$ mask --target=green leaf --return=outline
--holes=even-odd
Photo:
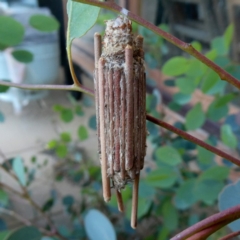
[[[218,99],[217,99],[213,101],[208,108],[207,113],[207,117],[212,120],[215,121],[217,121],[224,117],[228,114],[228,107],[229,106],[225,105],[221,107],[216,107],[216,105],[218,101]]]
[[[64,197],[63,197],[62,201],[63,205],[64,205],[68,207],[73,205],[75,201],[73,196],[69,195],[68,195]]]
[[[205,179],[203,180],[199,179],[198,181],[197,179],[196,186],[194,192],[195,195],[197,199],[202,201],[206,204],[209,205],[213,205],[217,199],[218,195],[222,189],[223,189],[224,185],[223,181],[221,181],[210,179]]]
[[[170,59],[163,65],[162,70],[163,73],[169,76],[178,76],[183,74],[186,73],[189,67],[188,64],[189,63],[188,59],[187,59],[183,57],[174,57]]]
[[[16,50],[12,52],[13,57],[18,61],[24,63],[29,63],[33,61],[33,57],[34,57],[32,53],[28,51],[24,50]]]
[[[9,90],[10,87],[6,86],[0,85],[0,93],[3,93]],[[11,82],[8,80],[4,80],[2,81]]]
[[[233,38],[234,30],[234,25],[232,24],[230,24],[227,28],[224,33],[224,45],[225,45],[228,50],[229,48]]]
[[[4,114],[0,111],[0,123],[4,122],[5,120]]]
[[[209,90],[219,81],[220,81],[218,74],[213,71],[214,70],[209,70],[204,79],[203,80],[201,87],[201,89],[204,93],[208,93]]]
[[[61,158],[65,158],[67,155],[68,151],[67,146],[63,144],[59,144],[58,146],[57,144],[56,151],[57,156]]]
[[[201,127],[204,124],[205,120],[205,115],[202,109],[201,103],[199,103],[193,107],[187,114],[186,117],[186,121],[185,125],[188,130],[194,130]]]
[[[4,240],[37,240],[41,240],[42,235],[39,230],[35,227],[31,226],[27,226],[29,227],[25,227],[12,231]]]
[[[145,198],[139,198],[138,203],[138,219],[142,218],[149,210],[150,207],[152,202],[150,199],[143,197]]]
[[[175,166],[181,163],[182,161],[181,157],[178,151],[172,147],[170,146],[162,146],[164,147],[159,147],[156,151],[156,156],[158,161],[162,162],[171,166]]]
[[[163,224],[168,230],[173,231],[177,229],[179,224],[179,215],[177,210],[172,204],[170,200],[168,201],[166,201],[163,203],[162,210]]]
[[[11,46],[14,46],[19,44],[23,41],[24,35],[24,27],[19,22],[15,20],[11,17],[7,16],[0,16],[0,44],[2,45],[1,49]]]
[[[49,149],[53,149],[56,148],[58,143],[57,140],[50,140],[52,141],[48,142],[47,146]]]
[[[199,180],[204,180],[208,179],[219,180],[219,181],[224,180],[228,177],[230,170],[228,167],[224,166],[216,166],[212,167],[206,170],[200,175]]]
[[[51,198],[47,200],[44,204],[42,208],[42,211],[45,212],[49,211],[54,205],[54,200],[55,199]]]
[[[220,211],[223,211],[235,206],[239,205],[240,193],[240,181],[239,179],[236,183],[227,185],[219,195],[218,200],[218,207]],[[240,219],[234,221],[228,225],[233,232],[238,231],[239,231],[240,221]]]
[[[204,55],[206,56],[206,57],[211,60],[214,61],[215,59],[218,55],[216,49],[212,49]],[[209,68],[205,65],[204,66],[205,68]]]
[[[212,162],[214,155],[213,153],[199,146],[197,146],[198,154],[197,156],[200,163],[204,164],[208,164],[207,165],[211,163],[212,163]]]
[[[232,131],[231,126],[227,124],[221,126],[221,138],[224,144],[231,148],[236,148],[237,146],[237,139],[233,132]]]
[[[12,168],[13,166],[13,171],[14,171],[18,179],[21,184],[21,185],[26,186],[26,182],[27,182],[25,173],[23,161],[20,157],[16,157],[15,159],[14,157]]]
[[[78,136],[81,141],[86,140],[88,137],[88,132],[86,127],[84,126],[80,126],[78,129]]]
[[[224,37],[220,36],[222,37],[217,37],[212,40],[211,43],[211,48],[216,50],[218,55],[223,56],[221,55],[226,55],[228,54],[228,50],[229,50],[226,44],[225,45],[225,41]]]
[[[230,102],[230,101],[234,99],[235,95],[231,93],[230,94],[224,95],[224,96],[217,99],[215,104],[215,108],[223,107],[224,106]]]
[[[146,179],[145,179],[148,184],[155,187],[164,188],[169,188],[173,186],[177,179],[177,173],[174,171],[168,168],[161,168],[156,170],[155,170],[151,172],[147,175]]]
[[[51,16],[48,16],[40,14],[36,14],[30,17],[29,24],[34,28],[40,31],[45,32],[50,32],[55,31],[59,29],[60,25],[58,21],[55,17]]]
[[[187,94],[185,94],[180,92],[175,94],[174,93],[173,100],[173,101],[180,105],[184,105],[188,103],[191,99],[191,95]]]
[[[96,122],[96,115],[94,115],[90,117],[88,124],[91,129],[96,130],[97,129]]]
[[[174,198],[174,203],[177,209],[183,210],[187,209],[197,202],[197,200],[194,194],[195,183],[195,179],[188,179],[187,181],[183,182],[183,184],[178,188],[177,189],[176,194]]]
[[[74,38],[78,38],[86,34],[89,29],[94,25],[98,17],[98,16],[100,9],[101,8],[81,3],[74,2],[70,0],[69,0],[67,4],[67,11],[69,20],[68,23],[67,44],[69,46]]]
[[[194,91],[196,87],[196,86],[193,80],[190,78],[182,77],[184,78],[180,78],[176,79],[176,85],[179,89],[182,92],[180,93],[188,94],[192,94]]]
[[[64,108],[61,112],[61,118],[64,122],[68,123],[72,121],[74,117],[73,111],[70,109]]]
[[[202,47],[201,43],[197,41],[193,41],[191,44],[193,48],[194,47],[197,51],[201,52],[202,48]]]
[[[61,140],[65,142],[70,142],[71,141],[71,137],[70,133],[66,132],[64,132],[60,134]]]
[[[8,194],[4,191],[1,189],[0,190],[0,204],[5,207],[8,205],[9,199]]]

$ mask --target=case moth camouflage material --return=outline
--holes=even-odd
[[[97,32],[94,37],[95,55],[95,72],[94,76],[98,137],[99,153],[102,175],[103,194],[105,202],[111,200],[111,188],[115,189],[118,202],[118,207],[120,211],[124,211],[121,191],[129,182],[133,182],[131,224],[132,228],[136,228],[137,224],[138,192],[140,172],[144,165],[144,158],[146,154],[146,112],[145,108],[146,102],[146,87],[144,61],[143,42],[143,37],[139,36],[133,37],[131,22],[126,16],[120,16],[113,20],[106,21],[106,28],[104,37],[102,42],[101,35]]]

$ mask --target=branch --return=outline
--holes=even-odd
[[[222,227],[240,218],[240,205],[236,206],[228,209],[221,212],[215,214],[201,221],[178,234],[172,238],[170,239],[173,240],[182,240],[187,239],[192,236],[191,240],[195,239],[202,239],[200,238],[194,238],[194,234],[196,234],[202,231],[204,232],[206,230],[209,234],[208,229],[212,229],[213,231],[216,226],[216,231],[221,224],[221,228]]]
[[[124,14],[128,16],[128,18],[145,27],[149,29],[155,33],[176,46],[182,50],[188,53],[206,65],[218,74],[221,79],[224,80],[233,85],[237,88],[240,89],[240,81],[227,72],[195,49],[192,45],[184,42],[170,34],[162,30],[158,27],[151,23],[145,20],[139,16],[119,6],[113,2],[101,2],[97,0],[73,0],[73,1],[82,3],[96,6],[110,10],[115,12]]]
[[[85,87],[76,85],[77,84],[69,85],[46,85],[20,84],[5,81],[1,81],[0,79],[0,85],[4,86],[20,88],[20,89],[31,90],[59,90],[72,91],[76,91],[83,92],[85,93],[93,96],[93,92],[92,90]]]
[[[240,231],[236,231],[238,232],[234,232],[227,235],[219,239],[220,240],[230,240],[234,238],[235,237],[240,235]]]
[[[206,149],[207,150],[212,152],[226,159],[240,167],[240,160],[224,152],[219,149],[212,146],[193,136],[171,125],[161,120],[155,118],[149,115],[147,115],[147,120],[148,120],[170,131],[175,133],[183,138],[200,146]]]

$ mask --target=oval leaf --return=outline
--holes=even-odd
[[[33,61],[33,54],[31,52],[24,50],[16,50],[12,52],[12,56],[18,61],[24,63],[29,63]]]
[[[156,151],[156,156],[158,161],[162,162],[171,166],[175,166],[181,163],[182,161],[181,157],[178,151],[172,147],[168,146],[163,146],[165,147],[159,147]]]
[[[70,0],[69,0],[67,4],[67,11],[69,20],[68,23],[67,44],[69,46],[74,38],[78,38],[82,36],[87,33],[87,32],[95,23],[98,17],[98,16],[100,9],[101,8],[81,3],[74,2]]]
[[[165,188],[169,188],[173,186],[177,179],[177,173],[172,170],[168,168],[161,168],[156,170],[155,170],[151,172],[147,175],[146,179],[145,179],[148,184],[155,187]]]
[[[23,161],[20,157],[16,157],[13,161],[13,166],[12,164],[13,170],[17,176],[21,185],[26,186],[26,177],[24,167]]]
[[[104,215],[99,211],[95,209],[92,209],[85,215],[84,220],[85,228],[87,235],[90,240],[116,240],[116,234],[112,224],[106,216]]]
[[[81,141],[86,140],[88,137],[88,132],[86,128],[87,127],[81,126],[80,126],[78,130],[78,136]]]
[[[32,15],[29,21],[30,25],[34,28],[40,31],[45,32],[50,32],[58,30],[60,25],[56,18],[52,16],[48,16],[40,14]]]
[[[187,113],[186,118],[186,122],[185,124],[187,129],[190,130],[194,130],[201,127],[204,124],[205,120],[205,115],[202,109],[202,107],[200,103],[199,103],[196,105]]]
[[[231,126],[227,124],[226,124],[222,126],[221,127],[221,138],[224,144],[225,144],[229,147],[232,148],[236,148],[237,146],[237,139],[233,132],[232,131]]]
[[[19,22],[15,20],[11,17],[7,16],[0,16],[0,41],[1,49],[2,49],[6,47],[12,46],[20,44],[23,40],[24,36],[24,27]]]
[[[220,211],[223,211],[235,206],[239,205],[240,199],[240,180],[234,184],[231,184],[225,187],[221,193],[219,195],[218,200],[218,207]],[[232,231],[239,231],[240,229],[240,220],[237,220],[229,224],[229,226]]]
[[[188,68],[188,60],[186,58],[182,57],[174,57],[170,59],[163,65],[162,71],[163,73],[169,76],[178,76],[183,74],[187,72]]]
[[[35,240],[41,240],[42,235],[41,234],[37,228],[30,226],[28,227],[24,227],[16,230],[10,233],[4,240],[18,240],[22,239]]]

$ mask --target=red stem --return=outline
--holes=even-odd
[[[215,214],[203,220],[179,233],[170,240],[182,240],[186,239],[203,230],[214,227],[215,225],[222,224],[221,227],[222,227],[240,218],[240,205],[237,205],[237,206],[230,208],[221,212]],[[214,228],[213,231],[214,233]],[[194,239],[193,237],[192,240]]]
[[[212,146],[193,136],[171,125],[161,120],[155,118],[149,115],[147,115],[147,120],[148,120],[170,131],[175,133],[183,138],[200,146],[230,161],[238,166],[240,166],[240,160],[224,152],[219,149]]]
[[[128,10],[128,15],[127,13],[128,18],[147,28],[156,33],[156,34],[161,36],[166,40],[170,42],[184,51],[188,53],[193,56],[206,65],[218,74],[221,79],[226,81],[233,85],[237,88],[240,89],[240,81],[227,72],[195,49],[191,44],[187,43],[184,42],[170,34],[160,29],[160,28],[149,22],[137,15],[129,11]],[[113,2],[103,2],[96,0],[73,0],[73,1],[82,3],[96,6],[110,10],[119,13],[124,9]]]
[[[219,239],[220,240],[231,240],[235,237],[240,235],[240,231],[236,231],[238,232],[234,232],[227,235]]]

